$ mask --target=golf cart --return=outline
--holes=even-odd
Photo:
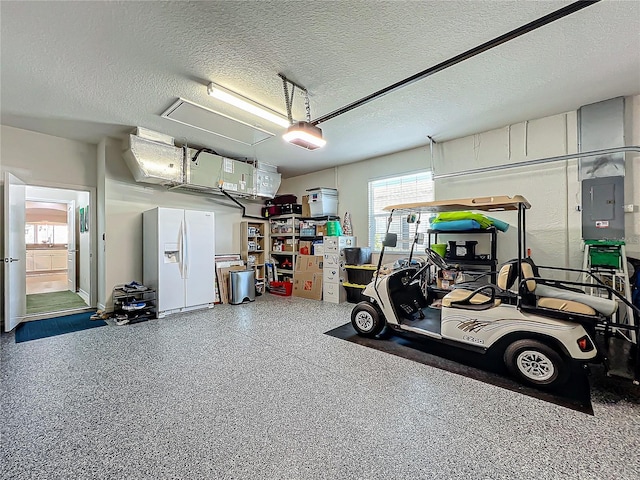
[[[568,379],[571,363],[606,362],[607,357],[596,341],[597,331],[612,335],[619,332],[633,344],[633,380],[636,385],[640,380],[640,354],[637,347],[639,327],[632,317],[624,323],[613,320],[619,302],[631,307],[639,319],[640,311],[618,292],[594,277],[592,283],[574,282],[541,277],[538,270],[545,269],[574,272],[587,276],[591,273],[578,270],[536,266],[530,258],[526,258],[525,213],[531,206],[523,196],[491,197],[394,205],[384,208],[390,212],[378,265],[378,273],[362,293],[369,300],[358,303],[351,313],[352,325],[360,336],[374,337],[386,330],[412,333],[439,342],[482,353],[493,351],[501,355],[508,370],[522,381],[538,386],[558,386]],[[380,273],[386,247],[395,247],[398,236],[388,232],[394,213],[414,220],[419,214],[464,211],[517,211],[518,258],[504,264],[497,273],[497,284],[460,284],[448,292],[435,288],[426,280],[433,277],[431,270],[450,268],[442,257],[428,247],[426,250],[427,263],[421,267],[409,265],[385,275]],[[583,293],[585,288],[597,292],[599,296]],[[419,240],[417,232],[413,244]]]

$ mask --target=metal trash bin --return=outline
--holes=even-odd
[[[230,272],[230,287],[231,291],[230,300],[230,304],[240,304],[246,301],[250,302],[255,301],[255,286],[254,269],[249,270],[239,270]]]

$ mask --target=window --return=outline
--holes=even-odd
[[[68,226],[59,224],[43,224],[27,223],[25,226],[25,240],[26,244],[55,244],[60,245],[68,243]]]
[[[374,252],[379,252],[382,247],[382,242],[386,231],[389,212],[384,211],[383,208],[389,205],[413,202],[434,201],[434,190],[431,172],[425,171],[417,173],[371,181],[369,183],[369,244]],[[407,214],[396,214],[388,232],[398,234],[398,242],[397,247],[389,250],[395,253],[409,253],[417,223],[407,223]],[[428,219],[423,216],[419,228],[419,232],[425,232],[428,228]]]

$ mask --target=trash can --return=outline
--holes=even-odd
[[[230,304],[240,304],[246,301],[255,301],[255,286],[254,269],[246,270],[230,271],[230,288],[231,292],[230,299]]]

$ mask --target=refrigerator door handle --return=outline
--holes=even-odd
[[[183,273],[183,278],[189,278],[189,237],[187,229],[188,223],[186,219],[184,221],[184,227],[182,235],[183,235],[183,247],[184,255],[183,260],[184,264],[183,269],[184,275]]]
[[[179,229],[178,245],[179,251],[179,269],[181,277],[184,279],[184,246],[185,248],[184,241],[184,235],[183,230],[184,228],[183,221],[181,221]]]

